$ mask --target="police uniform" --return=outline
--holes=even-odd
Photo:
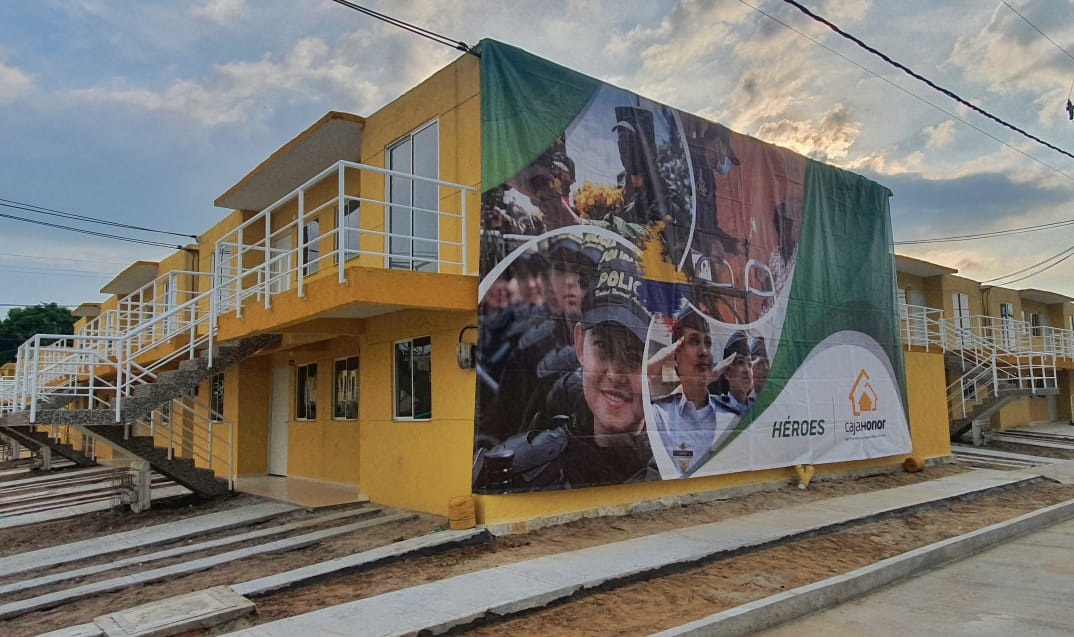
[[[681,475],[696,469],[696,463],[705,459],[708,452],[731,432],[735,415],[723,406],[717,396],[707,394],[706,404],[699,408],[683,394],[681,388],[652,400],[652,426],[657,430],[664,447]]]
[[[508,451],[513,455],[512,482],[514,491],[530,491],[571,488],[640,482],[659,479],[646,431],[602,437],[600,445],[593,433],[592,415],[584,399],[580,370],[558,378],[548,398],[545,408],[534,421],[542,428],[514,435],[487,453],[497,455]],[[481,465],[483,452],[479,452],[474,471],[475,491],[483,491]]]

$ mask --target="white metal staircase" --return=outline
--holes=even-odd
[[[186,456],[194,466],[233,479],[233,425],[183,392],[241,358],[235,353],[222,355],[228,345],[216,343],[218,321],[226,312],[241,316],[244,303],[252,299],[270,309],[273,297],[284,293],[304,297],[306,280],[335,272],[338,283],[346,284],[346,268],[354,265],[472,275],[467,263],[468,210],[480,210],[469,200],[477,194],[475,188],[340,160],[225,235],[214,245],[214,272],[170,271],[118,301],[117,308],[98,315],[74,335],[38,334],[19,347],[15,378],[0,379],[0,428],[35,428],[62,425],[78,430],[93,443],[102,442],[124,453],[143,456],[163,453],[170,462],[176,454]],[[393,220],[405,214],[436,220],[434,234],[417,237],[413,227],[396,231]],[[435,204],[415,205],[412,198],[394,195],[420,183],[425,192],[436,191]],[[235,344],[237,349],[265,346],[255,338]],[[317,229],[322,224],[335,227],[321,234]],[[335,216],[335,224],[324,223],[326,214]],[[380,199],[360,193],[381,193]]]
[[[1056,361],[1058,357],[1070,357],[1074,352],[1070,346],[1073,341],[1071,331],[1031,326],[1027,323],[984,316],[944,318],[941,310],[917,306],[900,306],[904,344],[944,352],[946,366],[960,374],[947,388],[951,439],[958,439],[971,428],[974,421],[983,422],[1009,402],[1025,396],[1057,394],[1058,390]]]

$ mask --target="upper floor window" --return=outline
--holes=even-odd
[[[431,341],[430,336],[402,341],[396,342],[394,356],[394,394],[393,398],[395,418],[401,420],[431,420]]]
[[[438,271],[439,209],[439,186],[433,182],[414,178],[410,176],[439,180],[439,147],[438,122],[434,121],[411,133],[388,148],[386,161],[388,169],[404,174],[393,174],[388,178],[389,201],[387,227],[390,234],[388,241],[388,267],[392,268],[429,271]]]
[[[1032,336],[1041,336],[1043,331],[1042,330],[1042,321],[1040,313],[1030,313],[1030,320],[1031,330]]]
[[[302,254],[303,274],[308,276],[317,272],[319,265],[319,221],[315,219],[304,224],[303,229]]]
[[[360,202],[356,199],[344,201],[342,224],[335,238],[335,249],[342,252],[344,260],[349,260],[358,256],[359,252],[359,220]],[[337,264],[339,258],[338,253],[334,260]]]

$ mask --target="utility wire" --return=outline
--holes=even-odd
[[[331,0],[336,3],[387,23],[438,43],[480,57],[479,53],[463,41],[457,40],[418,26],[359,5],[347,0]]]
[[[0,213],[0,218],[4,218],[75,232],[89,235],[147,245],[170,248],[181,250],[182,246],[147,240],[120,236],[67,226]]]
[[[1052,263],[1035,271],[1018,278],[1011,280],[1005,281],[998,285],[1007,286],[1016,283],[1043,273],[1060,264],[1073,256],[1074,256],[1074,246],[1073,246],[1067,250],[1065,255]],[[1052,257],[1053,258],[1059,256],[1058,254]]]
[[[137,226],[96,218],[66,212],[8,199],[0,198],[0,206],[69,219],[135,230],[197,239],[197,235],[186,234]]]
[[[964,124],[1002,145],[1036,163],[1056,173],[1074,181],[1074,176],[1018,148],[963,118],[924,98],[839,52],[771,14],[751,4],[745,0],[739,0],[739,2],[786,28],[794,32],[818,46],[854,65],[884,82],[955,120]]]
[[[51,262],[56,261],[68,261],[94,263],[100,265],[113,265],[124,266],[129,265],[129,262],[123,261],[104,261],[92,259],[83,259],[67,257],[51,256],[34,255],[0,252],[0,258],[7,257],[36,260],[43,260]]]
[[[30,274],[48,276],[81,277],[79,278],[107,278],[115,275],[106,273],[74,270],[25,269],[10,269],[0,267],[0,273],[11,273]]]
[[[1007,7],[1041,35],[1069,58],[1074,59],[1073,55],[1057,43],[1015,8],[1004,0],[999,0]],[[1074,91],[1074,77],[1072,81],[1068,94],[1068,102]]]
[[[1042,265],[1052,260],[1060,257],[1074,250],[1074,245],[1072,245],[1059,252],[1031,265],[1016,271],[997,277],[983,281],[981,283],[988,283],[1015,276]]]
[[[1013,12],[1041,35],[1060,51],[1073,60],[1074,60],[1074,55],[1073,55],[1057,43],[1015,8],[1004,0],[1000,0],[1002,4],[1008,7]]]
[[[978,113],[995,122],[1067,157],[1074,159],[1074,155],[998,117],[966,100],[952,91],[940,86],[861,40],[845,31],[833,23],[813,12],[795,0],[783,0],[784,3],[792,6],[815,21],[824,25],[839,35],[921,82],[951,98],[960,104]]]
[[[989,232],[924,239],[897,241],[893,242],[893,245],[908,245],[949,242],[968,240],[980,239],[1019,234],[1070,225],[1074,225],[1074,220],[1056,222]]]

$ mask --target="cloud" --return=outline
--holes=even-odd
[[[17,68],[0,63],[0,104],[10,103],[19,97],[26,94],[32,90],[33,86],[33,81],[32,77]]]
[[[953,140],[955,133],[954,129],[955,121],[948,119],[935,126],[926,127],[925,132],[927,138],[926,147],[932,150],[938,150],[944,148]]]
[[[247,11],[245,0],[209,0],[193,6],[189,10],[190,14],[197,18],[223,26],[230,26],[245,15]]]
[[[820,161],[833,162],[846,159],[855,139],[862,129],[862,124],[852,119],[845,106],[840,103],[824,114],[820,122],[784,120],[763,124],[757,134],[764,139]]]
[[[844,27],[856,26],[862,22],[870,12],[871,2],[864,0],[828,0],[818,12],[834,23]]]
[[[115,104],[150,113],[163,113],[187,118],[206,127],[234,125],[268,117],[274,109],[282,108],[290,102],[323,103],[326,110],[335,109],[364,111],[379,103],[391,88],[375,81],[375,74],[363,73],[358,60],[342,55],[319,38],[306,38],[296,42],[288,53],[281,58],[269,55],[255,62],[231,62],[215,66],[207,78],[176,80],[162,90],[120,86],[80,89],[70,92],[71,98],[104,104]]]

